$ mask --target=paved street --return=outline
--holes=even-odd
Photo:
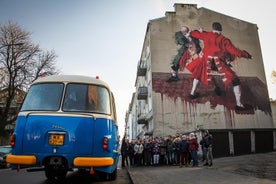
[[[259,154],[255,154],[232,157],[214,159],[214,163],[213,167],[199,166],[201,167],[184,167],[180,168],[177,166],[140,167],[136,167],[132,168],[128,167],[129,174],[134,184],[157,184],[164,183],[181,184],[185,183],[202,184],[231,184],[235,183],[252,184],[276,184],[276,152],[270,152],[272,153]]]
[[[214,163],[213,167],[209,167],[201,166],[196,168],[192,167],[166,166],[133,167],[121,168],[120,163],[118,166],[118,178],[114,181],[101,181],[95,176],[90,176],[87,172],[87,174],[76,172],[69,172],[63,184],[69,183],[72,184],[76,183],[80,184],[99,183],[105,184],[109,183],[132,184],[160,184],[164,183],[169,184],[183,184],[187,183],[192,184],[240,184],[238,183],[247,184],[276,184],[276,152],[272,152],[270,153],[245,155],[233,157],[229,157],[214,159]],[[25,169],[23,169],[18,173],[9,169],[1,169],[0,172],[1,183],[20,183],[49,184],[53,184],[45,178],[44,172],[35,172],[27,173]],[[130,175],[131,181],[129,178]]]
[[[47,180],[45,176],[44,171],[32,172],[27,172],[26,169],[21,169],[21,171],[19,172],[9,169],[0,169],[0,179],[1,179],[0,183],[3,184],[21,184],[19,183],[28,184],[131,184],[131,181],[128,175],[127,170],[118,168],[118,176],[116,180],[114,181],[105,181],[99,178],[96,174],[92,176],[87,172],[68,172],[66,179],[61,182]]]
[[[95,173],[95,175],[91,175],[87,172],[69,171],[66,177],[62,182],[52,181],[48,180],[45,175],[44,171],[33,172],[29,172],[28,173],[26,169],[22,169],[18,172],[9,168],[1,168],[0,171],[0,183],[3,184],[17,184],[21,183],[34,184],[98,184],[96,183],[105,184],[130,184],[132,183],[130,178],[126,169],[122,169],[121,166],[121,158],[120,156],[117,173],[117,179],[113,181],[106,181],[100,178],[99,178],[98,174]]]

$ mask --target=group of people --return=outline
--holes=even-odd
[[[212,146],[213,142],[213,138],[211,134],[206,129],[203,133],[202,139],[199,141],[195,133],[191,133],[188,135],[181,135],[177,133],[175,136],[168,136],[166,139],[161,137],[147,138],[142,140],[138,140],[134,139],[131,142],[127,139],[123,138],[121,148],[122,163],[122,167],[129,166],[147,166],[170,165],[178,165],[181,167],[190,165],[194,167],[199,166],[198,153],[201,146],[202,152],[202,159],[205,166],[212,166],[213,162]]]
[[[193,80],[192,87],[189,98],[194,99],[200,96],[197,89],[200,82],[207,85],[211,82],[213,82],[215,86],[215,92],[218,96],[222,94],[222,89],[217,84],[217,82],[214,76],[220,76],[225,86],[232,84],[236,102],[235,110],[238,111],[250,110],[254,107],[248,104],[242,104],[241,97],[240,80],[236,74],[231,68],[232,67],[231,63],[237,59],[243,57],[243,58],[252,59],[252,55],[247,52],[236,47],[232,44],[231,40],[222,35],[222,25],[218,22],[214,22],[212,25],[212,31],[207,32],[202,29],[190,31],[187,26],[183,26],[180,31],[175,33],[176,44],[181,45],[176,56],[174,58],[171,64],[172,73],[167,82],[175,82],[179,80],[178,74],[178,70],[182,70],[185,68],[191,72]]]

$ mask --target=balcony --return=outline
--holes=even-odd
[[[138,121],[137,119],[138,123],[139,124],[146,124],[150,122],[153,117],[153,114],[152,109],[151,111],[139,114],[138,115]]]
[[[139,87],[138,90],[138,100],[146,100],[148,96],[148,88],[146,87]]]
[[[138,68],[137,71],[137,76],[145,76],[147,71],[147,68]]]
[[[144,114],[140,114],[138,117],[137,123],[140,124],[147,124],[148,122],[147,116]]]
[[[145,132],[145,134],[143,135],[148,136],[152,136],[153,134],[153,130]]]
[[[147,70],[147,66],[144,64],[143,63],[141,59],[139,63],[138,62],[137,72],[137,76],[146,76]]]

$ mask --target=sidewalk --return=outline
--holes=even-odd
[[[127,167],[130,176],[134,184],[158,184],[162,183],[171,184],[181,184],[185,183],[200,184],[237,184],[241,183],[246,184],[276,184],[276,152],[269,152],[271,153],[257,154],[253,154],[233,157],[229,157],[214,159],[212,167],[201,166],[197,167],[184,167],[180,168],[176,166],[138,167]]]

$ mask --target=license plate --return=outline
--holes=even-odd
[[[49,140],[49,145],[55,145],[60,146],[64,144],[64,135],[62,134],[51,134]]]

